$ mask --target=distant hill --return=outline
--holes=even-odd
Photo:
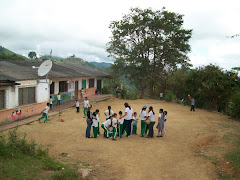
[[[8,49],[1,46],[0,47],[0,59],[4,59],[19,60],[29,60],[29,59],[21,55],[17,54],[13,52]]]
[[[101,62],[88,62],[98,67],[110,67],[112,64],[111,63]]]
[[[15,53],[1,46],[0,47],[0,54],[12,55],[15,54]]]

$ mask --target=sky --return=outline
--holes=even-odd
[[[189,57],[194,67],[211,64],[211,63],[219,66],[224,69],[230,70],[233,67],[240,67],[240,37],[232,38],[227,37],[240,33],[240,0],[203,0],[199,1],[191,0],[103,0],[90,0],[86,1],[80,0],[0,0],[0,45],[20,54],[27,56],[30,51],[34,51],[38,54],[44,55],[49,54],[52,48],[53,56],[67,57],[74,54],[88,61],[107,62],[113,62],[113,59],[109,58],[106,49],[106,44],[110,41],[111,33],[109,26],[111,21],[121,20],[124,14],[128,14],[130,8],[138,7],[143,9],[148,8],[155,10],[159,10],[163,7],[170,11],[184,15],[184,22],[183,27],[187,29],[193,29],[193,34],[190,41],[191,49],[191,53],[189,53]]]

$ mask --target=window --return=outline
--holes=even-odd
[[[90,88],[94,87],[94,79],[89,79],[89,88]]]
[[[67,92],[68,90],[68,85],[67,81],[59,81],[59,92]]]
[[[52,84],[50,86],[50,94],[54,94],[55,87],[55,83],[53,81]]]
[[[18,90],[19,102],[19,106],[30,104],[35,103],[35,87],[29,87],[25,88],[19,88]]]
[[[5,108],[5,90],[0,90],[0,110]]]

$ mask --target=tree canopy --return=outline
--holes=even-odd
[[[28,57],[31,59],[36,59],[37,57],[37,56],[36,52],[32,51],[30,53],[29,51]]]
[[[124,15],[122,20],[111,22],[110,26],[112,33],[111,41],[107,44],[107,50],[110,56],[116,60],[113,66],[116,72],[126,75],[137,86],[141,88],[141,97],[143,98],[146,88],[150,87],[152,96],[156,81],[158,80],[167,73],[172,72],[179,66],[189,66],[189,60],[186,54],[191,51],[188,42],[192,34],[192,30],[187,30],[182,27],[183,23],[183,15],[168,11],[164,8],[155,12],[151,9],[143,9],[135,8],[130,10],[130,14]]]

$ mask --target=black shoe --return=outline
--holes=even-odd
[[[111,139],[114,141],[116,141],[116,139]]]
[[[151,138],[148,136],[144,137],[147,138]]]

